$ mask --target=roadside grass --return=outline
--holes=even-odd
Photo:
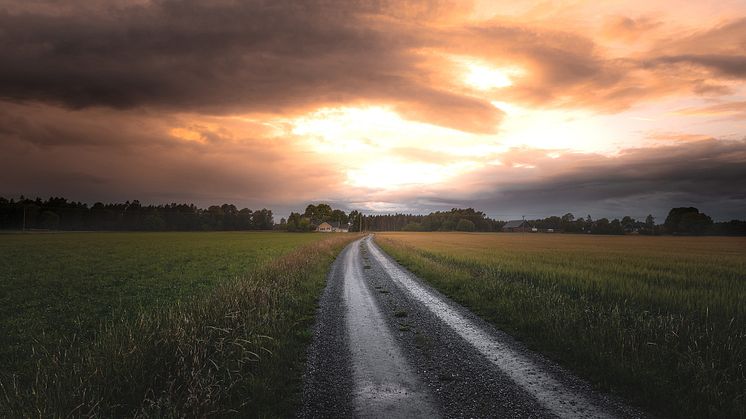
[[[27,353],[40,344],[47,345],[71,336],[82,342],[91,340],[103,321],[170,303],[210,291],[218,284],[244,274],[269,261],[297,247],[320,239],[320,235],[264,232],[154,233],[68,233],[0,234],[0,334],[4,337],[0,343],[0,371],[25,369],[30,361]]]
[[[30,346],[17,339],[15,350],[5,353],[17,357],[24,348],[27,361],[4,366],[0,376],[0,417],[57,417],[80,416],[122,417],[198,417],[214,415],[258,416],[263,417],[292,416],[298,400],[303,359],[318,295],[323,287],[328,266],[339,251],[353,236],[296,235],[272,233],[251,239],[260,244],[231,243],[233,233],[166,233],[161,241],[157,234],[123,234],[124,247],[143,257],[113,263],[140,273],[132,288],[123,287],[119,292],[129,294],[130,300],[116,301],[114,312],[102,313],[94,320],[73,320],[73,333],[63,331],[33,340]],[[161,267],[188,255],[193,248],[192,257],[206,257],[185,270],[150,278]],[[37,299],[44,300],[55,289],[42,286],[37,290],[30,286],[26,288]],[[91,303],[94,313],[101,288],[92,277]],[[205,273],[221,267],[232,274],[210,276]],[[203,274],[208,275],[207,284],[194,283]],[[57,267],[64,270],[71,262],[57,262]],[[64,283],[81,293],[81,285]],[[83,297],[71,303],[87,306]],[[65,325],[72,316],[66,316],[60,323]],[[22,295],[5,296],[15,301]],[[50,301],[58,302],[57,296],[49,296]],[[248,265],[242,258],[254,258]],[[82,254],[71,250],[71,257]],[[178,243],[169,247],[169,239]],[[142,260],[144,268],[134,262]],[[141,252],[140,244],[149,250]],[[159,297],[140,295],[154,293]]]
[[[664,417],[746,417],[746,240],[742,238],[627,237],[527,234],[385,233],[376,235],[376,241],[397,260],[447,295],[526,343],[580,373],[602,388],[623,394],[632,401]]]

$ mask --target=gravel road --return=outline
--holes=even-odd
[[[299,417],[552,417],[573,418],[644,417],[640,412],[607,395],[594,392],[589,385],[545,358],[526,349],[521,344],[438,292],[401,266],[378,247],[370,235],[347,246],[331,267],[326,288],[321,299],[304,381],[303,405]]]

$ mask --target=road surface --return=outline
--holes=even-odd
[[[321,299],[304,381],[303,405],[299,413],[300,417],[530,417],[593,418],[640,417],[644,415],[612,397],[592,391],[589,385],[543,357],[528,350],[522,345],[430,287],[383,252],[369,236],[352,243],[345,248],[331,267],[326,288]]]

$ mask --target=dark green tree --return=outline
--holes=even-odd
[[[670,234],[704,234],[713,223],[712,219],[704,213],[700,213],[698,209],[694,207],[679,207],[671,209],[664,223],[666,231]]]

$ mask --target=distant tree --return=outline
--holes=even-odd
[[[474,223],[471,221],[467,219],[460,219],[456,225],[455,229],[458,231],[462,231],[469,232],[475,231],[476,228]]]
[[[305,232],[313,231],[314,227],[309,218],[305,217],[303,217],[299,220],[298,225],[298,227],[296,231]]]
[[[309,218],[311,223],[316,225],[322,222],[327,221],[333,221],[332,214],[333,211],[330,205],[324,203],[316,205],[311,204],[307,206],[303,216]]]
[[[163,219],[158,215],[156,214],[152,214],[145,217],[143,221],[143,226],[145,230],[154,231],[160,231],[165,229],[165,223]]]
[[[334,209],[331,213],[330,217],[332,221],[336,221],[344,225],[348,224],[348,218],[347,214],[343,211],[338,209]]]
[[[423,226],[419,223],[413,222],[411,222],[407,224],[402,228],[402,231],[424,231],[424,230]]]
[[[712,219],[704,213],[700,213],[698,209],[693,207],[679,207],[671,209],[664,223],[666,231],[671,234],[704,234],[713,223]]]
[[[620,235],[624,234],[624,227],[620,221],[621,220],[615,219],[609,223],[609,225],[608,230],[606,234],[611,234]]]
[[[312,204],[310,204],[306,207],[305,211],[302,215],[309,218],[313,219],[316,215],[316,206]]]
[[[352,210],[349,215],[348,218],[348,222],[350,223],[350,227],[349,231],[352,232],[359,232],[360,230],[361,223],[362,219],[362,214],[360,213],[356,210]]]
[[[311,219],[314,221],[318,221],[319,223],[324,221],[328,221],[332,219],[332,213],[333,211],[330,205],[326,204],[320,204],[316,206],[316,217]]]
[[[610,228],[610,221],[606,218],[602,218],[595,220],[592,225],[591,232],[594,234],[609,234]]]
[[[735,235],[746,236],[746,221],[738,220],[733,220],[726,222],[714,223],[710,230],[711,234],[724,235]]]
[[[655,226],[654,217],[650,214],[646,217],[645,221],[645,225],[650,229],[651,229]]]
[[[236,221],[234,225],[237,229],[244,230],[250,230],[254,229],[253,220],[253,211],[248,208],[244,208],[237,212]]]
[[[252,224],[254,229],[261,230],[272,230],[274,225],[274,221],[272,211],[265,208],[254,211],[252,215]]]
[[[561,218],[557,216],[551,216],[544,219],[541,224],[541,228],[558,230],[562,228],[563,222],[562,218]]]
[[[45,211],[41,213],[40,221],[40,225],[43,229],[47,229],[52,230],[57,229],[59,225],[60,219],[59,215],[51,211]]]
[[[690,212],[683,215],[679,223],[678,230],[683,233],[689,234],[700,235],[705,234],[713,223],[712,219],[704,213],[694,213]]]

